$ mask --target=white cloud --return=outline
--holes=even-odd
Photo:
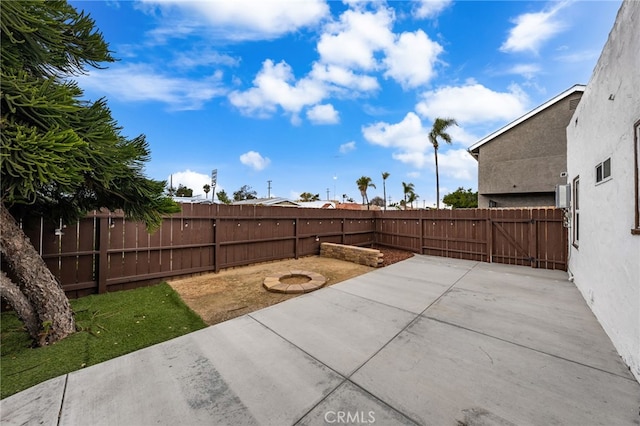
[[[442,46],[432,40],[421,30],[414,32],[408,32],[402,33],[393,46],[386,50],[387,56],[383,61],[387,68],[387,70],[384,75],[392,78],[400,83],[404,88],[413,88],[428,83],[435,75],[434,68],[438,55],[443,52]]]
[[[356,149],[356,145],[355,141],[351,141],[340,145],[339,150],[339,151],[341,154],[345,154],[350,152]]]
[[[410,165],[417,168],[423,168],[429,163],[429,159],[425,152],[414,151],[412,152],[400,151],[402,152],[396,152],[392,154],[392,158],[399,161]]]
[[[392,154],[392,158],[418,169],[422,169],[426,167],[435,168],[435,161],[432,146],[428,139],[428,129],[424,128],[419,117],[415,113],[409,112],[401,122],[394,124],[380,122],[362,128],[364,138],[370,143],[395,149]],[[451,177],[456,179],[469,180],[475,179],[477,175],[477,163],[466,150],[442,144],[438,152],[439,164],[439,171],[442,177]],[[465,135],[469,142],[475,142],[477,138],[466,134],[463,129],[455,126],[448,129],[454,140],[460,135]],[[408,175],[410,177],[416,177],[420,174]]]
[[[585,50],[567,53],[556,56],[554,59],[561,62],[570,63],[576,63],[590,61],[596,61],[600,54],[600,51],[595,49],[591,50]]]
[[[561,2],[556,4],[553,8],[547,11],[522,14],[512,20],[515,25],[509,32],[507,40],[501,45],[500,50],[504,52],[517,52],[530,51],[537,54],[541,45],[566,28],[565,24],[556,17],[557,12],[568,4],[567,2]]]
[[[416,0],[417,6],[413,9],[413,14],[416,18],[425,19],[434,18],[450,5],[452,2],[452,0]]]
[[[256,171],[260,171],[267,167],[270,163],[270,158],[264,157],[259,153],[255,151],[248,151],[240,156],[241,163],[249,167],[250,167]]]
[[[422,168],[427,162],[425,154],[429,146],[431,146],[427,136],[428,132],[422,125],[420,118],[414,113],[410,111],[401,122],[395,124],[391,124],[384,122],[378,122],[362,128],[362,132],[365,139],[373,144],[397,150],[392,155],[393,158],[405,163],[410,164],[417,168]]]
[[[450,177],[459,180],[475,180],[477,177],[477,161],[470,155],[466,149],[450,149],[446,151],[439,150],[438,151],[438,160],[439,172],[441,176]]]
[[[312,123],[317,124],[335,124],[340,121],[338,112],[335,109],[332,104],[315,105],[307,111],[307,117]]]
[[[472,83],[464,86],[447,86],[431,91],[425,92],[422,96],[423,100],[416,105],[416,111],[422,116],[433,120],[437,117],[453,117],[461,124],[511,120],[526,113],[529,101],[527,95],[516,85],[512,85],[508,92],[496,92],[480,84]]]
[[[240,58],[235,58],[226,54],[222,54],[214,50],[208,49],[196,49],[198,50],[185,51],[179,52],[172,62],[174,66],[185,69],[188,69],[202,66],[219,65],[231,67],[237,67],[240,63]]]
[[[255,86],[245,91],[235,91],[229,94],[229,101],[244,113],[248,115],[256,115],[262,117],[268,117],[277,111],[278,107],[295,116],[304,106],[316,104],[327,96],[327,90],[322,83],[308,78],[304,78],[296,82],[291,67],[283,61],[275,65],[272,60],[268,59],[263,62],[263,67],[253,81]]]
[[[296,31],[301,28],[315,25],[328,15],[330,9],[324,0],[308,0],[302,1],[280,0],[261,1],[249,0],[217,1],[143,0],[147,5],[158,6],[163,10],[178,9],[185,15],[180,26],[175,22],[167,22],[164,27],[160,28],[155,32],[156,36],[160,35],[160,29],[164,37],[170,37],[172,30],[176,35],[184,25],[207,25],[206,29],[218,38],[224,38],[234,40],[249,40],[272,39]]]
[[[253,80],[253,86],[245,90],[235,90],[229,94],[229,102],[246,115],[267,118],[282,110],[289,115],[293,126],[301,123],[300,113],[305,107],[309,107],[306,117],[314,123],[337,123],[340,118],[332,105],[317,105],[330,96],[346,98],[369,94],[380,88],[377,79],[365,72],[386,70],[385,77],[397,80],[406,88],[415,87],[428,82],[434,75],[433,68],[437,57],[442,51],[442,47],[433,41],[421,30],[414,33],[404,33],[396,38],[391,29],[395,17],[392,10],[375,3],[376,11],[365,10],[368,6],[358,2],[340,16],[339,20],[326,25],[317,46],[320,59],[313,63],[311,71],[305,76],[297,79],[290,65],[283,61],[276,63],[270,59],[265,60],[261,69]]]
[[[211,178],[209,175],[192,171],[188,169],[187,170],[176,172],[167,177],[167,185],[172,184],[175,189],[182,185],[193,190],[193,196],[201,195],[204,197],[203,185],[207,184],[211,185]],[[209,199],[212,195],[209,192]],[[220,189],[217,187],[216,191]]]
[[[378,89],[379,85],[377,79],[371,76],[357,74],[343,66],[322,64],[315,62],[309,77],[334,85],[363,92],[370,92]]]
[[[392,10],[381,7],[374,12],[361,10],[347,10],[340,17],[339,21],[327,25],[317,45],[317,49],[322,63],[338,65],[345,67],[366,70],[374,70],[378,65],[374,53],[384,48],[392,45],[394,37],[391,29],[394,18]]]
[[[171,110],[192,110],[202,108],[204,103],[216,97],[225,95],[227,90],[222,87],[222,73],[218,72],[204,79],[197,81],[184,78],[170,76],[155,72],[149,65],[131,64],[125,66],[93,71],[87,74],[78,76],[77,79],[81,87],[85,89],[92,89],[113,99],[136,102],[149,101],[154,101],[167,104]]]
[[[447,129],[447,133],[451,136],[453,145],[469,146],[477,142],[480,137],[468,132],[464,127],[458,126],[452,126]]]
[[[541,67],[537,64],[529,63],[527,64],[516,64],[510,67],[506,72],[508,74],[513,74],[520,75],[526,78],[526,79],[530,79],[541,72]]]

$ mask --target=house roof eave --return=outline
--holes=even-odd
[[[477,161],[480,147],[523,122],[572,94],[578,92],[584,92],[586,88],[586,85],[576,84],[575,85],[539,106],[499,129],[489,134],[468,148],[468,151]]]

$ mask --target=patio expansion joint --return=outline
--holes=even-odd
[[[609,371],[577,361],[547,352],[518,343],[483,332],[452,323],[433,317],[426,315],[422,315],[424,318],[446,325],[458,328],[464,330],[487,337],[529,350],[548,356],[575,364],[584,367],[595,370],[623,379],[627,380],[633,383],[637,383],[635,379],[631,377],[626,377],[613,372]]]
[[[330,392],[324,397],[320,400],[306,412],[296,421],[294,422],[294,426],[299,424],[308,414],[312,412],[326,400],[342,386],[346,383],[348,383],[357,388],[364,393],[374,399],[380,404],[385,406],[396,412],[402,416],[416,425],[416,426],[421,424],[414,419],[410,418],[407,414],[389,404],[389,403],[381,399],[356,383],[352,381],[348,378],[344,378],[344,380]]]
[[[285,341],[289,344],[320,364],[324,366],[332,372],[345,379],[346,379],[345,375],[340,373],[323,362],[299,346],[292,342],[284,336],[279,333],[250,314],[245,315],[250,318],[271,332]],[[343,380],[336,388],[341,385],[345,381]]]
[[[297,424],[331,395],[344,384],[348,382],[362,390],[364,392],[403,416],[417,425],[421,424],[401,410],[391,405],[352,381],[351,377],[367,363],[381,350],[397,337],[401,332],[420,318],[420,314],[410,313],[416,316],[408,324],[392,337],[377,351],[370,357],[365,360],[362,364],[346,375],[342,374],[326,364],[319,359],[308,352],[253,316],[249,313],[247,316],[303,353],[343,379],[338,385],[322,398],[312,407],[299,418],[293,425]],[[375,301],[373,302],[386,306],[390,306]],[[370,300],[356,295],[364,300]],[[409,311],[401,310],[405,312]]]
[[[364,392],[416,424],[421,423],[411,418],[401,410],[391,405],[352,381],[351,377],[364,367],[370,361],[400,335],[415,323],[425,316],[425,312],[438,301],[452,290],[454,286],[476,267],[476,263],[453,283],[439,296],[422,311],[418,314],[396,307],[360,296],[356,295],[351,295],[353,296],[385,306],[400,310],[414,315],[414,318],[403,327],[361,364],[345,376],[329,366],[270,327],[251,315],[251,313],[246,315],[285,341],[339,376],[344,378],[339,384],[298,419],[294,424],[298,424],[303,419],[345,383],[348,382],[362,390]]]
[[[401,311],[412,315],[416,315],[416,313],[407,309],[392,305],[384,302],[360,295],[351,293],[341,289],[334,286],[330,290],[335,290],[347,295],[355,297],[371,302]]]
[[[68,382],[69,374],[65,374],[64,387],[63,385],[62,396],[60,403],[60,406],[58,411],[57,422],[56,424],[59,426],[62,418],[62,412],[64,405],[66,393]]]
[[[384,349],[402,333],[408,329],[414,324],[422,318],[426,316],[425,312],[453,289],[453,287],[475,268],[477,264],[474,264],[474,266],[468,270],[453,283],[439,296],[422,311],[418,314],[413,314],[415,315],[414,319],[409,322],[392,337],[383,345],[368,358],[359,366],[346,377],[349,379],[361,369],[379,353]]]

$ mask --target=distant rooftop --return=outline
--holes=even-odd
[[[280,197],[273,197],[271,198],[261,198],[251,199],[239,201],[235,201],[231,204],[236,205],[252,205],[275,206],[283,206],[300,207],[299,203],[297,203],[288,199]]]

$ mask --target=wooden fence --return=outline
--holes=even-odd
[[[567,270],[568,238],[567,229],[563,226],[564,212],[560,209],[534,208],[532,209],[481,209],[394,211],[378,212],[376,219],[376,242],[381,245],[403,249],[422,254],[471,260],[529,266],[536,268]]]
[[[39,219],[25,222],[23,228],[69,296],[75,297],[148,285],[175,276],[218,271],[226,268],[256,263],[318,254],[321,241],[361,246],[382,245],[424,254],[552,269],[567,269],[567,234],[562,223],[562,211],[554,209],[480,210],[361,211],[309,209],[278,207],[183,204],[181,213],[165,218],[159,230],[149,235],[143,224],[125,220],[121,214],[95,211],[74,225],[51,224]]]

